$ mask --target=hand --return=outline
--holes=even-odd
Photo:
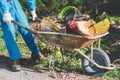
[[[34,11],[30,11],[30,12],[32,16],[32,19],[34,22],[36,17],[37,19],[37,15],[35,9]]]
[[[13,23],[11,22],[13,19],[10,13],[9,12],[5,12],[3,15],[3,21],[7,23],[11,23],[9,24]]]

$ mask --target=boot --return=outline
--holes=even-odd
[[[45,57],[41,54],[31,54],[31,59],[34,64],[38,64],[42,62],[40,61]]]
[[[16,72],[21,70],[22,69],[20,65],[19,64],[19,60],[12,60],[11,59],[10,64],[13,72],[14,70]]]

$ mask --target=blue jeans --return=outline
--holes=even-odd
[[[21,58],[21,56],[17,43],[16,45],[15,31],[14,27],[16,27],[16,28],[20,34],[21,34],[27,45],[33,54],[39,54],[39,49],[34,39],[34,36],[29,32],[19,27],[19,26],[12,23],[13,24],[8,24],[6,23],[2,20],[3,16],[3,12],[0,8],[0,19],[2,27],[4,40],[5,40],[6,46],[8,50],[9,55],[11,60],[16,60]],[[19,4],[18,0],[10,0],[12,1],[8,2],[9,7],[9,11],[11,14],[14,20],[18,22],[24,26],[30,29],[28,21],[26,16],[22,9],[20,4]]]

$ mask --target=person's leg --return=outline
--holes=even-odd
[[[17,25],[17,29],[20,33],[28,46],[33,54],[39,54],[39,49],[36,43],[32,34],[33,33],[31,33],[26,30],[25,30],[22,28],[18,26]],[[16,13],[15,16],[17,22],[18,22],[29,29],[30,29],[28,21],[25,14],[21,8],[21,7],[17,1],[16,2],[17,6],[15,6],[18,11],[14,12]]]
[[[42,58],[41,57],[41,54],[39,50],[39,47],[37,45],[33,35],[31,34],[33,33],[31,33],[26,30],[25,30],[22,28],[16,25],[17,30],[19,31],[25,41],[32,53],[31,57],[35,59],[33,60],[38,59]],[[30,29],[30,28],[27,18],[20,5],[19,2],[16,1],[15,4],[16,2],[15,11],[16,9],[15,16],[15,20],[27,28]]]
[[[4,40],[6,44],[7,50],[8,48],[8,53],[10,57],[10,62],[11,66],[14,71],[18,71],[22,69],[21,68],[19,64],[17,63],[18,61],[21,57],[21,55],[18,47],[16,43],[15,32],[14,34],[15,29],[14,31],[14,25],[13,24],[9,24],[5,23],[2,19],[3,17],[3,13],[1,9],[0,14],[0,19],[3,33]],[[12,6],[11,2],[12,4],[12,0],[9,4],[8,2],[9,8],[10,8],[12,12],[11,14],[14,18],[14,12],[12,11],[12,7],[10,6]]]
[[[8,50],[9,55],[11,60],[16,60],[21,58],[21,55],[19,51],[18,46],[17,46],[14,32],[14,25],[12,24],[6,24],[6,23],[2,21],[1,23],[3,32],[3,36],[6,44],[6,46]]]
[[[3,36],[6,44],[6,48],[7,47],[10,58],[10,64],[12,68],[13,71],[20,71],[21,70],[21,66],[19,65],[18,60],[19,59],[21,58],[21,55],[19,51],[18,47],[16,43],[14,31],[14,27],[13,24],[6,24],[6,23],[2,21],[1,23],[3,32]]]

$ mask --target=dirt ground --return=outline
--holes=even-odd
[[[95,77],[86,75],[81,73],[69,72],[64,71],[58,72],[57,72],[53,70],[49,70],[48,68],[44,67],[40,67],[40,68],[36,70],[37,69],[33,66],[31,66],[31,65],[28,58],[25,58],[21,59],[22,69],[20,72],[12,72],[8,63],[9,61],[9,60],[8,56],[1,53],[0,54],[0,80],[63,80],[61,79],[66,80],[105,80],[104,76],[102,77]],[[105,39],[110,41],[112,43],[111,47],[112,45],[111,49],[107,50],[106,51],[106,52],[109,56],[111,60],[111,64],[112,63],[117,59],[120,59],[120,35],[119,37],[120,33],[120,29],[118,26],[116,29],[116,26],[114,26],[110,28],[109,33],[110,31],[109,36],[108,34],[105,38],[104,36]],[[115,79],[113,80],[117,80],[119,79]]]
[[[104,78],[102,77],[94,77],[82,74],[83,73],[78,74],[80,73],[69,72],[63,71],[59,72],[49,69],[46,67],[40,67],[39,65],[39,69],[37,68],[36,68],[30,64],[29,59],[26,58],[22,59],[21,60],[22,70],[18,72],[12,72],[9,64],[9,59],[6,55],[0,54],[0,80],[63,80],[61,79],[66,80],[104,80]]]

